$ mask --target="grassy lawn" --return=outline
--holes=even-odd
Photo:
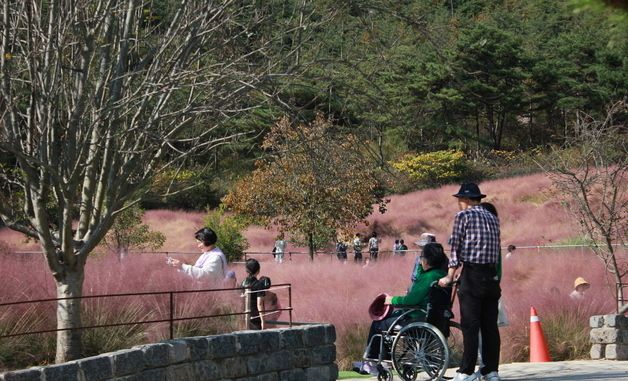
[[[375,376],[367,375],[362,375],[357,373],[353,371],[339,371],[339,373],[338,380],[347,379],[363,378],[366,379],[372,378]]]

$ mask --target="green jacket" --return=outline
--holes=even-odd
[[[398,306],[408,305],[417,306],[424,310],[427,308],[430,288],[433,282],[434,282],[447,275],[445,271],[437,268],[431,268],[424,272],[421,267],[419,270],[420,274],[417,279],[412,285],[408,292],[405,296],[393,296],[391,305]],[[410,317],[417,319],[425,319],[425,311],[418,311],[410,314]]]

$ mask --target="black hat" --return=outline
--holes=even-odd
[[[466,183],[462,184],[458,193],[453,195],[454,197],[475,198],[483,198],[487,196],[483,194],[482,194],[477,184],[473,183]]]

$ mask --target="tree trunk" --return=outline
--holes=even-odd
[[[308,244],[310,260],[313,261],[314,259],[314,250],[315,252],[314,244],[314,240],[313,235],[314,234],[310,233],[308,235]]]
[[[73,360],[81,357],[82,348],[81,343],[81,330],[66,330],[57,332],[56,363],[61,363]],[[82,323],[81,318],[81,299],[70,299],[57,301],[57,329],[63,329],[81,327]],[[82,289],[84,277],[83,267],[78,264],[79,270],[73,270],[67,269],[62,279],[56,279],[57,298],[65,298],[82,296]]]

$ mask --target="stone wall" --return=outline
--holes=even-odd
[[[335,329],[332,325],[310,325],[294,328],[276,329],[261,331],[243,331],[222,335],[185,338],[138,346],[128,349],[61,364],[27,369],[0,374],[0,381],[103,381],[107,380],[124,381],[254,381],[324,381],[337,379],[338,369],[336,364]]]
[[[590,354],[592,359],[628,360],[628,317],[621,315],[599,315],[590,317],[590,327],[592,328],[590,334],[590,341],[592,345]]]

